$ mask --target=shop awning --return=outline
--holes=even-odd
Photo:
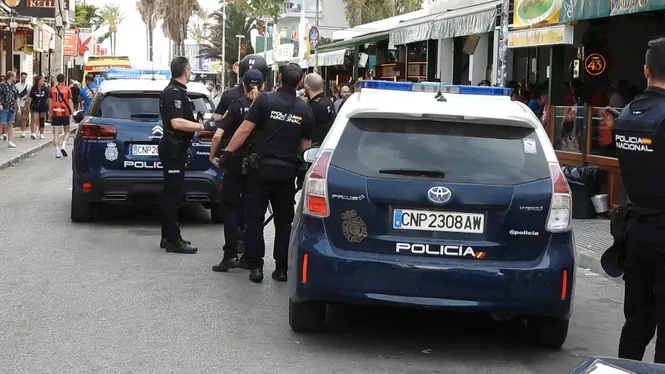
[[[469,7],[445,12],[440,14],[433,22],[431,34],[431,39],[445,39],[462,36],[487,33],[493,31],[495,27],[498,8],[501,4],[501,0],[496,0],[481,4]]]
[[[401,23],[394,29],[390,31],[390,43],[393,45],[402,45],[431,39],[430,38],[434,20],[443,13],[436,13]]]
[[[339,49],[341,50],[332,51],[328,52],[318,53],[318,66],[328,66],[343,65],[345,56],[347,49]],[[311,66],[315,66],[315,54],[311,54],[308,59],[308,64]]]
[[[389,39],[389,31],[380,31],[371,33],[344,40],[336,41],[324,45],[318,48],[319,53],[333,51],[341,49],[347,49],[352,48],[356,45],[372,44],[381,41]]]

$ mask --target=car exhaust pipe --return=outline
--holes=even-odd
[[[185,201],[188,202],[198,202],[196,203],[210,202],[210,198],[208,196],[204,195],[189,195],[185,197]]]
[[[102,201],[125,201],[127,200],[127,196],[125,195],[117,194],[113,194],[111,195],[105,195],[102,199]]]

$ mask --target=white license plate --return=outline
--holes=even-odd
[[[139,145],[135,144],[133,145],[132,146],[132,155],[139,156],[158,156],[158,145]]]
[[[393,217],[393,228],[403,230],[433,231],[480,234],[484,233],[485,219],[485,214],[435,211],[400,209],[395,209]]]

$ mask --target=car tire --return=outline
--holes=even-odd
[[[555,317],[535,317],[528,317],[526,323],[527,335],[530,341],[534,344],[544,348],[555,349],[560,349],[565,342],[568,333],[569,325],[569,320],[565,320]]]
[[[326,303],[321,301],[312,301],[294,302],[289,298],[289,323],[293,332],[316,332],[324,330],[326,311]]]
[[[93,221],[95,212],[94,205],[91,203],[83,201],[75,192],[72,192],[71,203],[71,210],[70,214],[72,222],[88,222]]]
[[[210,210],[211,218],[214,223],[221,224],[224,222],[225,211],[223,206],[220,202],[219,204],[212,204],[210,208]]]

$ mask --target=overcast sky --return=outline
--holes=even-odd
[[[147,60],[146,55],[145,27],[138,12],[135,7],[136,1],[132,0],[125,0],[121,1],[113,0],[85,0],[90,4],[100,7],[102,7],[106,4],[119,4],[126,18],[124,22],[120,25],[117,35],[117,49],[116,54],[129,56],[133,64],[141,64]],[[154,31],[154,45],[155,67],[161,67],[163,68],[168,66],[168,41],[164,36],[159,24]],[[202,7],[210,11],[218,10],[219,6],[219,0],[198,0]],[[108,40],[101,46],[107,48],[110,54],[110,43]],[[100,28],[99,35],[103,34],[105,30]]]

